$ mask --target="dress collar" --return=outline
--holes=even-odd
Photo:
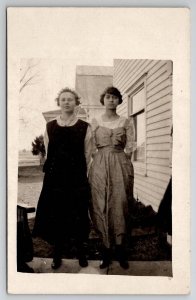
[[[72,126],[78,121],[78,117],[74,115],[72,116],[67,120],[66,121],[61,119],[61,116],[60,115],[56,117],[57,122],[59,126]]]

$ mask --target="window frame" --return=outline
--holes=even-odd
[[[144,113],[145,125],[145,137],[144,148],[145,146],[144,155],[144,160],[143,162],[135,160],[134,159],[134,155],[132,155],[132,162],[134,166],[135,173],[137,174],[137,173],[144,176],[147,176],[147,161],[146,136],[146,126],[147,128],[146,119],[146,107],[147,103],[146,98],[146,83],[147,73],[145,73],[137,80],[136,80],[134,84],[126,91],[128,102],[128,117],[130,117],[134,118],[134,116]],[[144,96],[145,94],[144,106],[140,109],[137,111],[133,113],[132,109],[133,107],[132,97],[138,93],[139,91],[143,89],[144,87]],[[134,125],[135,127],[135,123],[134,121]]]

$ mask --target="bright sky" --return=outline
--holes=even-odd
[[[22,149],[31,150],[31,143],[35,137],[43,133],[45,129],[45,120],[42,114],[42,112],[58,109],[56,104],[55,99],[59,90],[66,86],[70,87],[74,89],[75,85],[75,79],[76,65],[72,61],[48,59],[35,59],[31,60],[23,60],[22,64],[24,68],[28,62],[32,62],[38,65],[32,69],[31,74],[36,74],[38,69],[38,74],[32,82],[32,84],[25,86],[20,95],[20,106],[19,110],[20,120],[20,130],[19,134],[20,142],[19,144],[20,146],[19,150],[24,150]],[[96,65],[96,60],[95,63],[91,65]],[[110,64],[112,66],[112,59]]]

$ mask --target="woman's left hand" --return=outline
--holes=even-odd
[[[125,153],[127,159],[131,160],[132,155],[131,151],[130,153]]]

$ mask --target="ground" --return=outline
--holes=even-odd
[[[132,266],[129,271],[125,271],[120,268],[118,263],[114,261],[110,267],[102,273],[99,269],[100,252],[99,249],[99,240],[94,236],[92,231],[87,248],[87,253],[89,261],[89,267],[84,270],[80,270],[76,257],[76,252],[73,243],[72,247],[64,251],[63,258],[64,258],[62,267],[57,271],[59,272],[86,273],[91,272],[102,274],[117,274],[141,276],[148,274],[152,276],[160,275],[161,276],[171,276],[172,272],[171,261],[171,249],[166,242],[164,234],[159,235],[153,223],[154,215],[150,208],[145,209],[148,213],[148,216],[151,221],[146,222],[147,218],[144,218],[144,213],[143,215],[144,208],[141,204],[137,204],[137,208],[133,212],[133,222],[135,225],[129,237],[127,246],[128,248],[128,253],[129,265]],[[32,167],[20,167],[18,181],[18,203],[33,206],[36,208],[42,186],[43,177],[42,166],[34,166]],[[33,238],[34,254],[34,260],[28,264],[33,266],[35,272],[52,272],[50,267],[53,249],[51,245],[38,238]],[[29,224],[30,230],[32,230],[34,221],[35,213],[31,213],[29,216]],[[115,261],[115,256],[113,258]]]

